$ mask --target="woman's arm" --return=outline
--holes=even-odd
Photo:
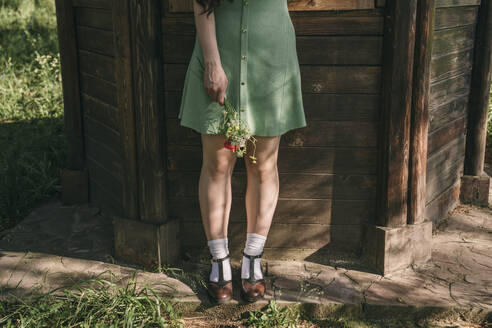
[[[215,24],[215,17],[213,12],[208,16],[205,14],[199,14],[203,11],[203,7],[195,0],[194,1],[194,14],[195,24],[204,59],[204,64],[205,68],[204,73],[204,86],[207,93],[213,101],[217,101],[220,105],[224,105],[224,99],[228,81],[227,77],[222,67],[216,39]]]

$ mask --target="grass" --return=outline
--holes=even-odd
[[[201,320],[200,324],[195,320],[184,318],[182,313],[175,310],[175,303],[165,299],[155,290],[146,284],[142,287],[138,287],[135,278],[136,270],[125,285],[121,286],[114,282],[116,276],[109,270],[103,272],[94,278],[82,280],[71,285],[54,289],[46,293],[31,292],[29,296],[19,297],[14,293],[9,293],[9,302],[0,302],[0,326],[8,328],[13,327],[39,328],[44,327],[71,327],[75,328],[98,327],[193,327],[203,324],[209,326],[210,320]],[[284,327],[299,327],[301,312],[297,309],[285,306],[281,307],[272,299],[264,310],[247,311],[248,316],[242,320],[235,321],[235,324],[247,327],[265,328]],[[110,272],[110,280],[99,277],[106,272]]]
[[[66,140],[64,132],[62,96],[54,0],[0,0],[0,150],[0,226],[0,231],[12,227],[30,212],[39,202],[52,197],[56,192],[56,186],[59,182],[59,169],[65,166],[66,156]]]
[[[171,302],[162,298],[156,291],[146,285],[138,289],[134,274],[125,286],[120,286],[113,281],[114,276],[111,272],[111,279],[105,279],[97,277],[80,281],[70,286],[56,289],[40,295],[35,294],[26,298],[15,297],[15,301],[0,303],[0,326],[8,328],[13,327],[39,328],[44,327],[71,327],[75,328],[108,327],[184,327],[181,319],[182,313],[176,313]]]
[[[275,300],[270,301],[266,310],[261,310],[249,311],[249,317],[244,321],[245,325],[253,327],[263,327],[267,328],[282,327],[295,327],[299,320],[301,316],[300,311],[291,308],[286,306],[282,307],[278,306]]]
[[[176,309],[178,304],[166,299],[166,295],[150,287],[147,283],[137,282],[133,273],[126,283],[117,283],[118,279],[109,269],[92,278],[81,280],[52,290],[45,293],[38,293],[36,289],[30,290],[30,294],[19,297],[12,290],[8,293],[0,288],[1,295],[8,296],[9,301],[0,302],[0,327],[11,328],[15,327],[32,328],[57,327],[85,328],[94,327],[166,327],[170,328],[179,327],[247,327],[258,328],[295,327],[299,328],[316,327],[345,328],[412,328],[423,327],[444,328],[461,324],[465,327],[490,327],[490,314],[482,323],[468,317],[459,311],[436,312],[423,310],[420,314],[401,317],[401,313],[390,316],[387,314],[376,320],[377,314],[369,313],[371,318],[366,318],[367,314],[354,312],[348,314],[336,307],[321,318],[313,318],[297,304],[282,307],[273,299],[261,310],[245,311],[240,318],[215,319],[211,313],[203,313],[199,311],[186,315]],[[111,274],[109,279],[101,277],[105,273]]]

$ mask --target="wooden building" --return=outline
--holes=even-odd
[[[383,274],[430,259],[432,225],[440,221],[461,201],[488,204],[489,177],[483,173],[488,95],[490,89],[492,6],[487,0],[289,0],[290,13],[296,32],[307,127],[293,130],[282,136],[279,155],[280,196],[265,250],[265,258],[302,259],[320,261],[336,251],[354,254]],[[180,126],[177,118],[186,68],[193,48],[195,30],[191,0],[56,0],[65,108],[66,131],[69,142],[69,161],[62,173],[63,202],[89,201],[101,207],[103,212],[114,219],[116,257],[147,266],[172,264],[187,256],[208,255],[198,202],[198,182],[201,165],[200,135],[192,129]],[[246,174],[243,160],[238,159],[232,178],[233,198],[228,237],[232,256],[239,256],[246,237],[246,217],[244,203]]]

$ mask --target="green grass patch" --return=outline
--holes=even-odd
[[[28,214],[37,203],[53,196],[57,192],[55,187],[59,182],[59,169],[65,166],[66,158],[66,138],[64,132],[62,92],[57,37],[55,8],[53,0],[0,0],[0,150],[0,226],[0,231],[12,227]]]
[[[182,314],[174,311],[173,303],[162,298],[158,293],[148,286],[137,287],[134,273],[126,285],[122,286],[115,284],[113,272],[110,280],[97,277],[80,281],[68,287],[58,288],[43,294],[20,298],[16,296],[14,302],[0,302],[0,326],[8,328],[13,327],[39,328],[44,327],[71,327],[75,328],[104,327],[184,327],[180,319]]]
[[[266,328],[283,327],[295,327],[299,320],[301,315],[299,311],[290,307],[284,306],[282,307],[277,304],[275,300],[271,300],[268,304],[268,307],[264,310],[249,311],[249,316],[244,322],[245,325],[249,327],[262,327]]]

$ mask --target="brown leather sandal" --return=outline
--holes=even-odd
[[[259,279],[255,279],[254,272],[254,259],[262,257],[263,251],[258,255],[253,256],[246,254],[243,249],[243,255],[249,258],[250,263],[249,264],[249,278],[245,279],[241,279],[241,296],[245,301],[250,302],[254,302],[260,299],[264,298],[266,287],[265,283],[264,278]],[[263,276],[263,271],[260,265],[260,269]]]
[[[208,280],[207,284],[207,288],[208,294],[213,300],[215,302],[220,304],[228,302],[232,299],[232,280],[223,280],[223,261],[228,258],[229,258],[229,254],[224,257],[219,259],[215,259],[211,255],[211,262],[218,262],[219,274],[219,280],[216,282]]]

